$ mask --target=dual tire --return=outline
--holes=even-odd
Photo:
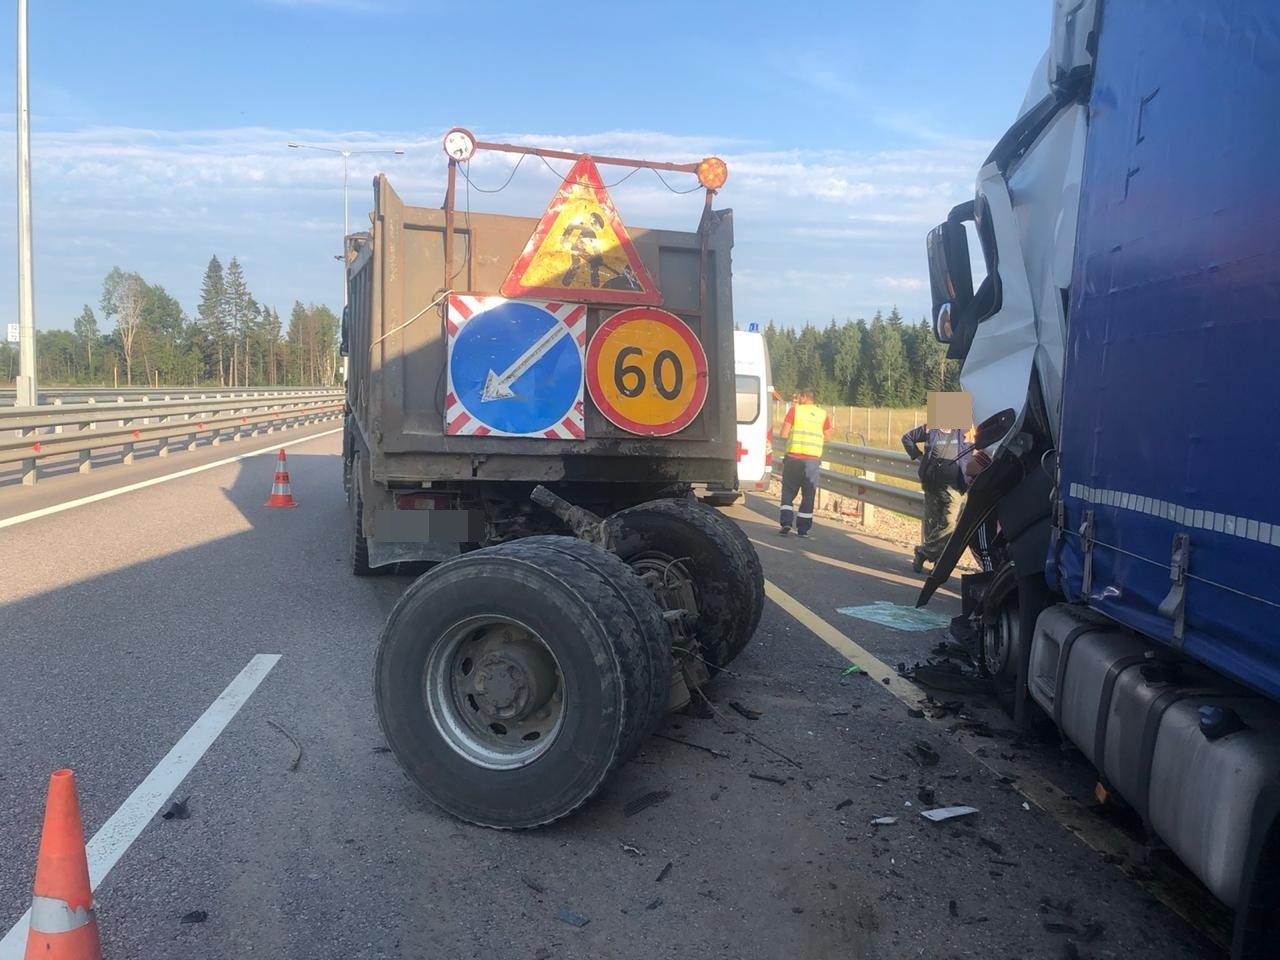
[[[434,804],[468,822],[501,829],[538,828],[573,813],[594,795],[611,771],[630,757],[663,717],[670,693],[675,652],[658,593],[638,573],[660,571],[685,580],[685,600],[696,605],[691,629],[707,665],[720,670],[742,651],[759,621],[764,581],[753,547],[732,522],[692,500],[653,501],[615,514],[605,521],[605,538],[614,553],[571,537],[535,536],[466,554],[432,568],[408,589],[388,616],[375,662],[375,702],[384,737],[404,771]]]

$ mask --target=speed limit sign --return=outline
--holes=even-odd
[[[701,410],[708,391],[708,364],[702,345],[689,327],[675,315],[654,307],[634,307],[617,312],[602,324],[593,335],[587,349],[586,376],[590,396],[605,417],[619,428],[645,436],[668,436],[688,427]]]

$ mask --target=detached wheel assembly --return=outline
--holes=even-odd
[[[430,570],[406,591],[387,619],[374,665],[377,715],[389,745],[408,777],[438,806],[465,821],[506,829],[538,827],[570,814],[595,794],[610,770],[628,758],[661,718],[671,682],[671,636],[652,594],[625,564],[597,547],[568,537],[533,537],[457,557]]]
[[[605,544],[653,585],[660,604],[667,610],[686,610],[691,616],[691,634],[701,651],[696,654],[714,671],[725,667],[745,648],[758,623],[763,605],[763,573],[752,545],[732,521],[693,500],[655,500],[616,513],[604,521]],[[677,657],[694,651],[676,650]]]

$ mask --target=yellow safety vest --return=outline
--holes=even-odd
[[[824,440],[824,426],[827,416],[825,410],[815,405],[797,404],[794,409],[794,416],[787,448],[788,455],[818,459],[822,456]]]

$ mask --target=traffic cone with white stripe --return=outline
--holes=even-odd
[[[25,956],[26,960],[101,960],[102,953],[90,885],[83,828],[77,801],[74,773],[62,768],[51,775],[35,877],[33,898]]]
[[[292,497],[289,476],[287,470],[285,450],[281,448],[278,454],[278,461],[270,497],[264,506],[269,507],[277,507],[292,508],[298,506]]]

